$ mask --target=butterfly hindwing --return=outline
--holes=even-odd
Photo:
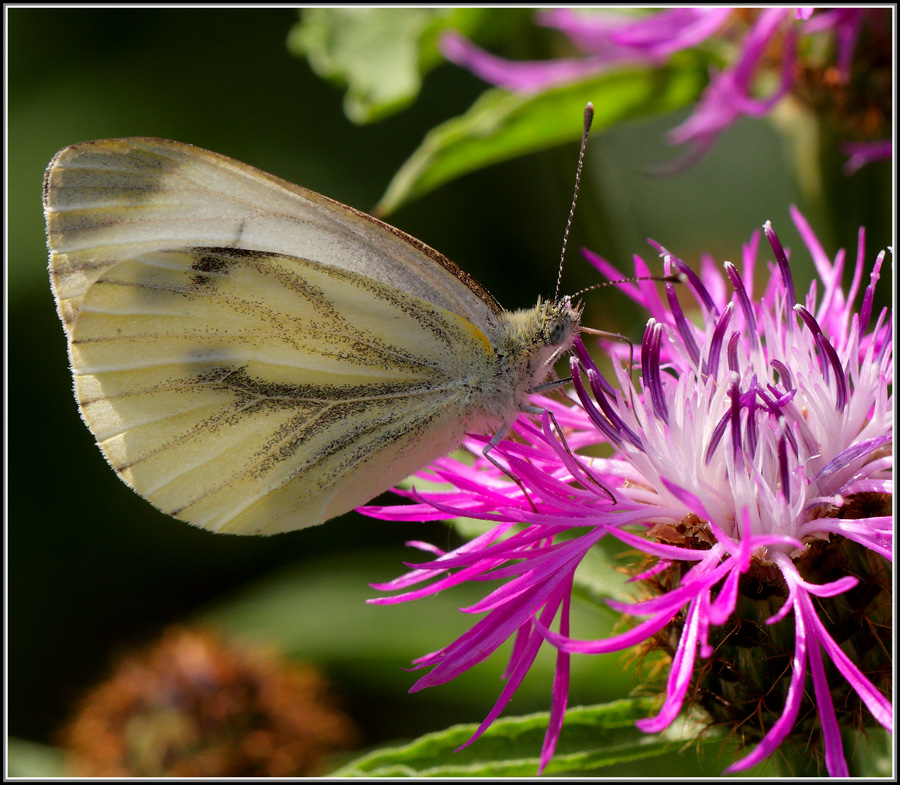
[[[232,249],[199,248],[149,252],[109,267],[84,295],[70,341],[77,394],[84,417],[111,464],[132,487],[166,512],[210,529],[255,533],[278,520],[276,531],[313,524],[360,504],[422,464],[421,450],[451,449],[460,435],[444,436],[441,421],[462,416],[467,393],[459,380],[490,372],[490,347],[480,330],[451,312],[357,274],[284,255]],[[364,468],[375,459],[381,462],[377,487],[367,480]],[[484,356],[484,369],[468,366],[473,356]]]

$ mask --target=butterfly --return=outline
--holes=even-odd
[[[43,194],[52,292],[66,333],[75,394],[83,418],[104,455],[122,480],[163,512],[211,531],[239,534],[272,534],[316,525],[359,506],[460,444],[467,433],[500,433],[529,405],[528,398],[578,334],[581,311],[568,297],[539,301],[534,308],[509,313],[463,269],[419,240],[367,214],[229,158],[186,144],[154,138],[125,138],[75,144],[57,153],[46,171]]]

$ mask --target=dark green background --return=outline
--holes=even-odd
[[[79,418],[71,390],[64,339],[49,290],[40,197],[43,169],[57,150],[76,141],[133,135],[170,137],[226,154],[365,210],[374,206],[393,174],[432,126],[464,111],[485,87],[469,74],[446,64],[427,76],[422,96],[412,108],[375,126],[356,127],[342,114],[342,94],[285,51],[285,39],[297,15],[290,9],[33,9],[9,9],[8,262],[8,697],[10,734],[49,743],[77,695],[105,672],[110,655],[153,637],[165,624],[203,615],[208,605],[287,564],[298,585],[326,586],[316,606],[330,617],[340,656],[328,657],[329,646],[299,645],[307,618],[285,614],[290,652],[313,659],[328,672],[371,744],[481,718],[500,691],[501,657],[485,664],[469,688],[452,685],[410,697],[404,693],[415,677],[399,670],[427,650],[403,642],[403,622],[429,626],[437,648],[465,629],[461,615],[359,606],[351,638],[344,638],[328,585],[372,597],[368,584],[403,572],[401,542],[414,537],[446,545],[449,537],[440,526],[402,526],[349,515],[322,527],[267,539],[214,536],[165,517],[131,492],[108,468]],[[845,245],[854,259],[856,227],[864,221],[870,230],[869,258],[888,242],[891,210],[887,164],[844,179],[835,155],[823,175],[826,191],[811,199],[794,186],[785,143],[766,121],[743,121],[725,135],[711,156],[682,176],[656,180],[641,173],[674,155],[663,136],[684,114],[596,135],[590,144],[582,200],[575,222],[563,289],[573,291],[597,280],[576,251],[584,243],[629,270],[632,252],[657,264],[644,239],[651,236],[692,264],[707,249],[719,260],[740,258],[740,244],[768,218],[787,244],[794,246],[797,289],[805,291],[810,273],[787,212],[790,203],[799,204],[830,254]],[[508,308],[532,305],[537,294],[552,294],[561,236],[569,206],[577,148],[569,146],[491,168],[450,184],[388,219],[448,255],[481,280]],[[620,294],[610,290],[590,296],[585,323],[639,337],[643,323]],[[630,676],[608,687],[589,669],[572,702],[611,698],[630,688]],[[510,714],[549,708],[549,675],[512,702]],[[366,646],[397,637],[389,662],[367,665]],[[241,629],[254,625],[251,611]]]

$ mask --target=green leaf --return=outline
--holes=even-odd
[[[850,776],[869,779],[894,777],[893,754],[893,741],[891,733],[883,728],[870,723],[872,727],[844,731],[844,748],[847,754]]]
[[[635,587],[628,582],[629,575],[621,569],[622,561],[615,558],[623,549],[618,541],[611,537],[606,537],[587,552],[575,572],[573,584],[573,593],[581,599],[594,605],[619,618],[621,614],[611,609],[606,601],[610,599],[622,602],[633,602],[637,599]]]
[[[499,89],[487,90],[466,114],[443,123],[430,131],[422,143],[394,177],[376,210],[376,214],[383,215],[457,177],[492,164],[580,138],[582,131],[581,117],[586,103],[592,101],[595,109],[593,127],[596,131],[627,120],[672,111],[696,100],[707,81],[706,59],[697,53],[685,53],[664,68],[617,71],[556,87],[534,95],[513,94]]]
[[[57,748],[13,737],[9,737],[7,741],[7,776],[12,777],[21,777],[37,779],[45,779],[70,776],[65,766],[65,753]]]
[[[477,728],[476,724],[457,725],[440,732],[427,734],[406,745],[376,750],[333,772],[332,776],[412,776],[451,777],[534,776],[537,772],[542,744],[550,714],[542,712],[516,718],[498,719],[474,744],[457,752],[453,751],[469,740]],[[670,751],[678,744],[697,739],[697,726],[676,723],[664,734],[648,735],[634,727],[635,721],[650,715],[654,704],[651,698],[616,701],[601,705],[574,708],[568,711],[554,757],[545,770],[544,774],[553,774],[594,771],[612,765],[649,758]],[[721,743],[713,734],[699,741]]]
[[[403,561],[424,557],[416,550],[400,550],[352,552],[321,559],[316,564],[300,563],[279,569],[221,599],[205,610],[199,620],[235,635],[276,642],[284,653],[307,661],[341,663],[347,671],[357,671],[361,680],[368,680],[373,669],[379,673],[377,687],[389,693],[403,694],[411,684],[410,674],[402,669],[423,653],[446,645],[472,625],[472,617],[459,613],[456,606],[472,604],[483,596],[483,585],[458,586],[459,591],[443,593],[424,603],[379,606],[368,604],[366,600],[386,594],[371,588],[370,583],[389,580],[406,571]]]
[[[483,9],[425,8],[354,8],[312,8],[303,10],[301,19],[289,33],[287,47],[292,54],[306,57],[316,73],[346,89],[345,112],[352,121],[361,124],[379,120],[405,107],[413,101],[419,92],[423,75],[443,61],[437,47],[438,34],[449,27],[466,33],[478,26]]]
[[[445,646],[467,631],[479,618],[457,610],[479,602],[496,584],[468,582],[421,601],[389,605],[368,605],[366,599],[388,595],[372,588],[369,583],[389,580],[406,571],[403,561],[429,561],[431,557],[413,549],[351,552],[282,568],[220,600],[200,613],[196,621],[241,638],[273,643],[286,655],[309,662],[328,664],[328,669],[342,674],[342,682],[362,684],[368,690],[401,699],[419,675],[403,670],[417,657]],[[574,658],[572,665],[573,678],[581,680],[580,699],[589,702],[626,694],[633,680],[616,654],[597,657]],[[469,706],[478,700],[489,707],[502,687],[498,677],[507,662],[509,643],[490,659],[434,696],[459,706]],[[528,678],[517,693],[517,700],[532,700],[529,708],[547,706],[556,662],[552,647],[546,646],[530,668],[534,678]],[[611,621],[593,608],[578,604],[572,608],[572,624],[582,637],[593,638],[611,634]]]

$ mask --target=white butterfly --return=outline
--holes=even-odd
[[[528,397],[579,330],[580,309],[567,298],[542,302],[528,311],[506,312],[476,280],[426,244],[366,214],[234,160],[185,144],[148,137],[80,143],[60,151],[47,168],[44,190],[52,288],[67,335],[76,397],[83,417],[110,464],[127,484],[165,513],[210,530],[240,534],[270,534],[314,525],[355,508],[457,446],[466,433],[502,429],[528,406]]]

